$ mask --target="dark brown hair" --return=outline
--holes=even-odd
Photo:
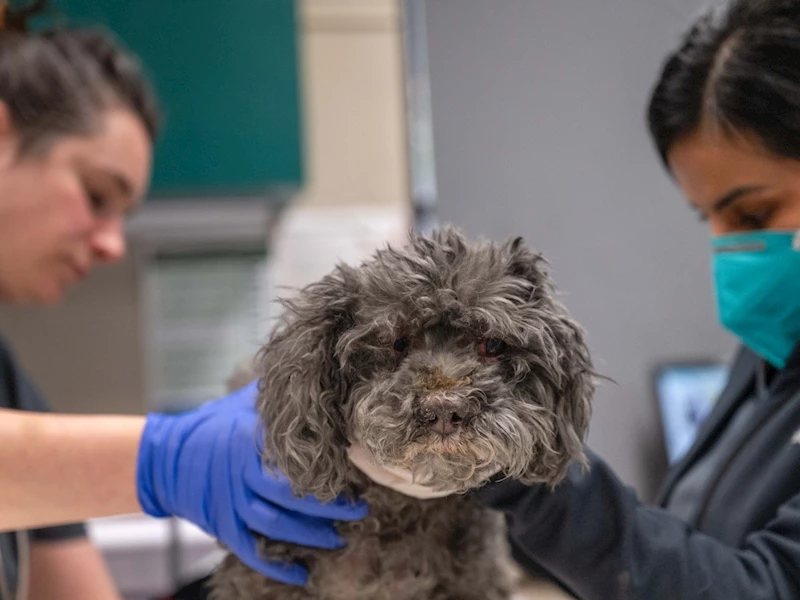
[[[155,95],[137,59],[118,44],[111,34],[100,29],[72,29],[63,27],[33,32],[29,26],[31,19],[47,12],[49,8],[47,0],[36,0],[14,10],[0,0],[0,101],[7,106],[14,126],[20,136],[22,153],[41,146],[62,135],[89,133],[97,127],[104,111],[119,107],[128,109],[140,119],[152,141],[156,138],[160,124],[160,112]]]
[[[744,132],[755,134],[767,149],[780,156],[800,160],[800,3],[796,0],[730,0],[725,4],[704,14],[686,32],[679,46],[668,56],[651,97],[648,114],[650,132],[662,159],[666,165],[668,153],[676,141],[696,130],[706,118],[729,133]]]

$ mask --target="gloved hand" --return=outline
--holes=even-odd
[[[342,499],[324,505],[313,498],[296,498],[287,480],[282,476],[276,477],[263,468],[257,443],[259,424],[255,409],[256,387],[253,383],[222,399],[207,404],[191,412],[179,415],[148,414],[141,442],[137,465],[137,494],[144,512],[155,517],[175,516],[188,520],[222,542],[247,565],[268,577],[288,584],[301,585],[307,582],[307,571],[299,565],[268,562],[258,555],[254,531],[275,540],[328,549],[340,548],[344,544],[330,520],[357,520],[367,515],[367,507],[362,504],[353,505]]]

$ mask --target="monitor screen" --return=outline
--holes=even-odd
[[[701,425],[711,411],[727,381],[728,370],[725,364],[706,363],[708,364],[681,364],[663,365],[657,371],[655,384],[659,412],[668,461],[672,464],[681,458],[691,446]]]

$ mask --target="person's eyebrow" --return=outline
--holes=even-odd
[[[764,186],[740,186],[727,193],[715,202],[712,207],[712,212],[718,212],[729,206],[745,196],[752,193],[762,191],[767,188]]]

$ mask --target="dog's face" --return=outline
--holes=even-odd
[[[594,386],[592,368],[581,330],[556,300],[542,260],[517,240],[504,245],[489,244],[468,245],[457,231],[446,229],[428,238],[416,238],[403,250],[385,249],[359,268],[341,268],[288,303],[288,325],[270,341],[261,357],[264,371],[261,407],[267,430],[267,456],[295,485],[297,491],[330,498],[341,492],[346,482],[348,444],[359,443],[379,465],[414,472],[416,481],[437,490],[463,491],[481,485],[497,472],[529,482],[558,483],[573,460],[581,458]]]

